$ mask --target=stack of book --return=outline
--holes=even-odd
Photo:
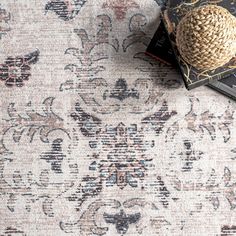
[[[202,71],[195,68],[190,65],[183,60],[180,55],[176,46],[175,35],[176,37],[176,27],[184,15],[188,12],[195,8],[208,4],[212,4],[212,0],[197,0],[193,1],[185,0],[169,0],[169,2],[163,7],[161,17],[161,21],[159,26],[150,44],[147,49],[146,54],[151,56],[164,63],[175,66],[180,72],[183,78],[185,85],[188,90],[193,89],[202,85],[206,85],[236,100],[236,60],[233,58],[230,62],[223,66],[213,70],[206,71]],[[215,1],[215,4],[223,7],[236,16],[236,1]]]

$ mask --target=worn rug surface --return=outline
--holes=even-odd
[[[188,92],[175,70],[159,63],[144,54],[146,48],[158,26],[161,1],[156,0],[0,0],[0,162],[0,236],[62,236],[66,235],[87,236],[130,236],[164,235],[177,236],[215,236],[236,235],[236,146],[235,113],[236,103],[205,86]]]

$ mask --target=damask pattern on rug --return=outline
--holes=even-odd
[[[0,84],[1,90],[0,141],[0,236],[56,236],[74,235],[87,236],[127,236],[165,235],[178,236],[182,235],[201,236],[236,235],[236,169],[235,162],[236,156],[235,103],[204,86],[192,91],[186,91],[178,73],[172,68],[145,55],[145,50],[158,25],[160,8],[165,2],[157,0],[96,0],[45,0],[41,1],[21,0],[2,0],[0,6]]]
[[[123,20],[125,17],[128,10],[134,8],[139,8],[139,6],[135,1],[131,0],[122,0],[118,2],[119,1],[110,0],[106,0],[108,1],[103,4],[103,8],[108,8],[112,10],[113,10],[115,15],[118,20]]]
[[[24,82],[28,80],[31,75],[31,69],[30,64],[34,64],[38,61],[39,55],[39,50],[37,50],[33,52],[23,56],[13,57],[8,57],[5,61],[5,63],[0,65],[0,80],[5,81],[5,85],[10,87],[12,86],[16,86],[20,87],[24,85]]]
[[[49,2],[48,2],[45,7],[45,11],[52,11],[56,13],[60,19],[65,20],[63,21],[68,21],[76,17],[79,13],[81,9],[86,2],[86,0],[53,0]]]

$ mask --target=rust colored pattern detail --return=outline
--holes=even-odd
[[[135,1],[131,0],[123,0],[119,1],[115,0],[109,0],[103,4],[103,8],[108,8],[115,12],[114,13],[116,17],[118,20],[122,20],[125,19],[126,14],[129,9],[135,8],[139,8],[139,6]]]

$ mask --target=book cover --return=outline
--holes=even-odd
[[[146,54],[166,64],[176,66],[176,62],[173,51],[172,52],[171,44],[168,38],[167,31],[166,33],[163,21],[161,21],[159,26],[150,43],[146,51]],[[218,80],[211,80],[208,84],[208,86],[217,91],[235,100],[236,100],[236,73],[232,74],[225,78]]]

